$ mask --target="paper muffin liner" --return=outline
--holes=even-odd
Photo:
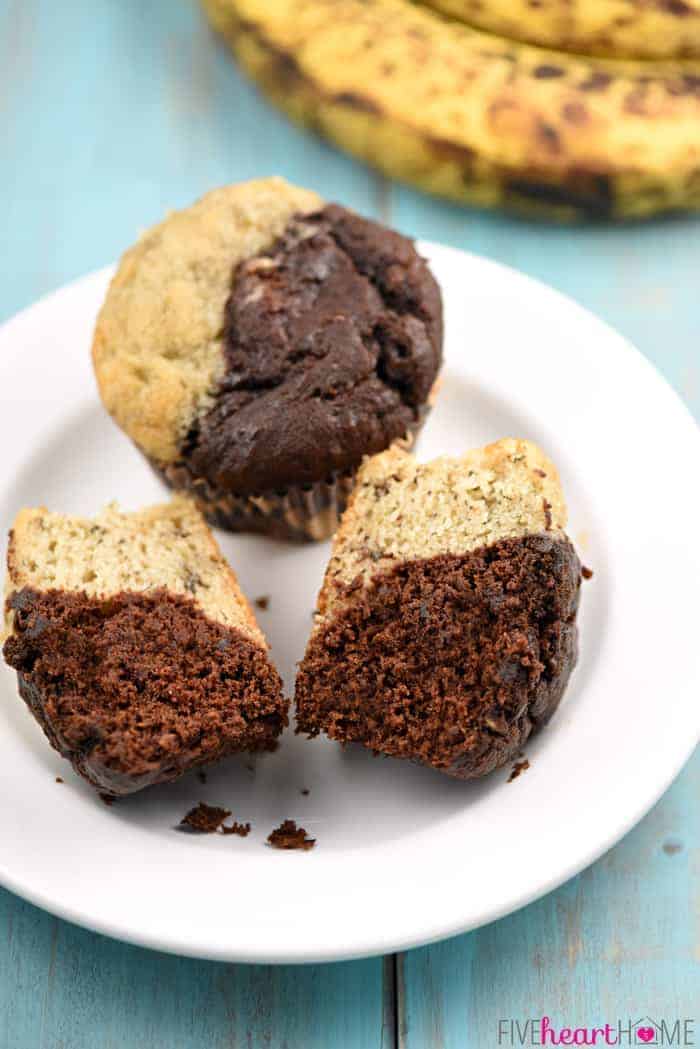
[[[232,532],[254,532],[277,538],[303,542],[326,539],[335,531],[353,485],[355,473],[344,473],[310,485],[289,487],[283,491],[268,491],[257,494],[244,495],[223,491],[214,487],[204,478],[193,476],[186,464],[178,462],[164,466],[154,465],[159,476],[173,489],[186,492],[192,496],[203,514],[211,524]]]
[[[194,475],[185,461],[177,461],[170,464],[151,463],[156,472],[170,488],[190,494],[207,520],[213,525],[231,532],[252,532],[292,541],[319,541],[329,538],[337,528],[355,482],[356,469],[336,473],[323,480],[311,484],[290,486],[284,489],[244,495],[223,490],[212,485],[207,479]],[[408,448],[412,446],[427,414],[427,407],[406,436],[396,442]]]

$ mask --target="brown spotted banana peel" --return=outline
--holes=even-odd
[[[662,212],[700,208],[700,63],[674,62],[634,63],[576,56],[512,42],[463,26],[404,0],[202,0],[210,20],[230,44],[241,65],[271,99],[294,120],[317,131],[386,174],[460,203],[509,208],[559,219],[643,217]]]
[[[504,37],[580,54],[635,59],[700,59],[700,0],[423,0],[426,5],[469,24]]]

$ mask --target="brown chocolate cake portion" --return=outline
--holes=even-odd
[[[403,563],[380,577],[313,638],[297,680],[298,730],[314,735],[321,731],[342,742],[357,741],[374,750],[397,757],[414,759],[463,779],[485,775],[517,754],[533,730],[546,723],[560,701],[576,659],[576,616],[581,567],[570,541],[543,534],[502,540],[460,556],[448,555]]]
[[[191,767],[211,763],[236,752],[270,749],[288,720],[279,677],[262,648],[239,630],[209,619],[192,599],[160,589],[142,593],[120,592],[104,598],[53,589],[40,592],[25,587],[8,598],[8,611],[14,615],[14,631],[4,645],[4,658],[18,673],[20,692],[53,746],[72,763],[76,770],[103,793],[120,795],[175,778]]]
[[[296,216],[268,250],[237,265],[224,323],[225,370],[209,410],[194,422],[181,451],[181,462],[195,478],[205,478],[213,491],[249,494],[311,484],[357,467],[364,455],[383,450],[418,426],[442,359],[442,309],[439,289],[429,269],[408,238],[332,203],[313,213]]]

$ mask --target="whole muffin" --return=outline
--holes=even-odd
[[[410,440],[422,422],[442,359],[442,307],[439,286],[409,239],[336,204],[326,204],[311,192],[272,177],[212,191],[190,208],[171,214],[124,255],[98,318],[93,345],[93,360],[103,404],[170,486],[190,492],[209,520],[232,531],[256,531],[287,538],[324,538],[333,532],[363,456],[384,450],[397,440]]]
[[[555,466],[529,441],[506,439],[456,458],[420,464],[410,455],[394,448],[365,462],[338,533],[319,597],[315,624],[296,682],[297,729],[314,736],[321,732],[342,743],[357,742],[377,752],[422,763],[461,779],[483,776],[514,758],[533,731],[547,723],[563,695],[577,656],[576,616],[581,578],[580,560],[564,531],[566,510]]]

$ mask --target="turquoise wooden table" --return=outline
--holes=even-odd
[[[560,230],[454,208],[385,182],[325,145],[291,128],[241,79],[190,0],[67,0],[0,0],[0,172],[3,258],[0,309],[2,319],[64,282],[115,259],[140,229],[215,185],[273,171],[391,222],[406,231],[494,257],[555,285],[616,326],[644,351],[696,412],[700,412],[700,220],[685,219],[619,229]],[[561,889],[509,918],[449,942],[381,960],[298,968],[233,966],[179,959],[120,944],[66,924],[0,890],[0,1049],[218,1049],[223,1046],[280,1049],[476,1049],[520,1043],[500,1022],[549,1015],[558,1026],[653,1017],[695,1019],[685,1044],[700,1044],[700,755],[696,755],[649,817],[603,859]]]

